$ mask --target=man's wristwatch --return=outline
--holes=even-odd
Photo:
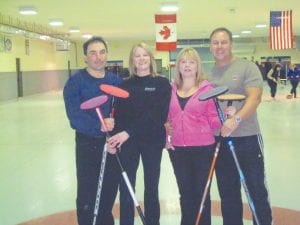
[[[234,120],[236,124],[239,124],[242,120],[240,116],[238,115],[234,115]]]

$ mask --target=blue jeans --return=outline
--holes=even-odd
[[[214,149],[215,145],[208,145],[210,146],[180,147],[175,147],[175,151],[169,150],[169,155],[172,163],[178,186],[180,195],[181,217],[181,225],[195,225],[196,219],[200,206],[201,201],[205,188],[209,173],[210,167],[213,159]],[[208,192],[205,202],[203,211],[201,216],[200,225],[211,225],[211,203],[209,191]]]
[[[99,138],[89,137],[77,132],[76,135],[76,152],[77,186],[77,198],[76,202],[77,206],[77,217],[79,225],[85,225],[92,224],[93,220],[93,215],[97,190],[99,176],[102,157],[103,149],[105,142],[105,137]],[[103,181],[98,214],[97,219],[97,225],[114,225],[114,219],[112,214],[112,210],[117,193],[120,174],[120,170],[115,156],[108,153],[107,156],[104,176]]]
[[[120,154],[120,158],[122,162],[124,168],[134,189],[136,180],[136,173],[139,165],[140,157],[141,157],[143,165],[144,177],[144,209],[146,224],[149,225],[159,225],[160,213],[160,206],[159,202],[158,189],[160,173],[160,168],[162,155],[163,143],[156,140],[151,143],[147,143],[140,140],[134,139],[132,140],[130,139],[122,145],[122,149]],[[125,183],[122,178],[120,185],[120,225],[134,225],[134,204],[127,187]]]
[[[265,178],[264,158],[261,146],[262,144],[262,140],[260,135],[256,135],[252,136],[231,138],[233,142],[238,160],[245,177],[246,183],[251,197],[253,201],[260,225],[271,225],[272,221],[272,215]],[[216,166],[216,175],[219,192],[221,200],[221,207],[223,219],[223,225],[243,225],[243,210],[241,192],[241,186],[240,177],[237,170],[236,165],[233,159],[231,152],[228,147],[227,140],[223,139]],[[253,224],[257,224],[254,221]]]

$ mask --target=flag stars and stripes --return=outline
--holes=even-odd
[[[289,10],[285,11],[271,11],[270,14],[270,48],[274,50],[285,49],[294,48],[293,38],[292,21],[292,10]]]

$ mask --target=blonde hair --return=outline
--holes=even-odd
[[[150,70],[151,76],[157,76],[157,72],[155,59],[153,54],[148,46],[143,42],[140,43],[136,44],[131,48],[131,49],[129,57],[129,71],[130,77],[131,77],[137,73],[136,68],[134,64],[134,54],[137,48],[141,48],[145,50],[150,57]]]
[[[177,88],[181,88],[183,84],[183,81],[182,76],[180,73],[179,67],[179,63],[181,59],[186,58],[194,60],[197,62],[197,71],[195,85],[197,85],[198,86],[202,81],[206,79],[202,68],[202,64],[201,59],[198,53],[194,48],[190,47],[185,47],[187,48],[183,48],[178,54],[176,59],[176,63],[175,68],[176,68],[175,81]]]

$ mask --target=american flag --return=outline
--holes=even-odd
[[[274,50],[285,49],[294,48],[293,36],[292,23],[292,10],[287,10],[289,11],[271,11],[270,14],[270,48]]]

